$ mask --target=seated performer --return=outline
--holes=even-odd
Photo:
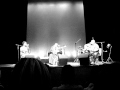
[[[20,54],[21,58],[26,58],[24,57],[30,53],[29,44],[25,41],[23,41],[22,44],[23,44],[20,48]]]
[[[59,57],[58,54],[60,45],[57,44],[59,43],[55,43],[51,48],[50,50],[49,59],[49,63],[53,65],[58,65],[58,61]]]
[[[91,47],[90,48],[90,62],[94,63],[94,65],[96,61],[97,62],[99,58],[98,59],[99,50],[99,46],[95,41],[93,38],[90,43]]]
[[[49,55],[49,63],[53,65],[58,65],[59,60],[58,62],[59,58],[59,54],[62,54],[63,52],[63,48],[67,46],[65,46],[61,47],[58,43],[55,43],[51,48]]]
[[[54,54],[57,54],[59,51],[60,45],[57,44],[59,43],[55,43],[51,48],[51,52]]]
[[[91,63],[95,63],[95,62],[98,58],[99,50],[99,46],[95,41],[93,38],[90,43],[84,45],[84,49],[89,52],[90,61]]]
[[[91,52],[95,52],[99,50],[99,45],[94,41],[96,40],[91,40],[90,45],[90,50]]]
[[[84,52],[86,49],[86,53],[88,51],[91,53],[95,52],[99,50],[99,46],[95,41],[93,38],[90,43],[84,45]]]

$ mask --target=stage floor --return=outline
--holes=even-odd
[[[75,63],[73,59],[73,61],[69,61],[66,59],[60,59],[59,65],[52,65],[47,62],[49,62],[48,59],[41,59],[40,61],[44,63],[45,64],[49,65],[51,67],[63,67],[65,65],[70,65],[74,67],[85,66],[82,64],[81,63],[80,61],[76,62]],[[114,61],[115,62],[102,62],[100,61],[98,62],[97,63],[93,65],[92,64],[84,65],[87,66],[96,66],[108,64],[118,63]],[[0,68],[15,68],[13,67],[17,64],[0,64]]]

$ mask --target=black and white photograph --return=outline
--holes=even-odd
[[[119,32],[120,28],[118,24],[119,22],[119,6],[117,1],[111,1],[85,0],[29,0],[9,1],[9,0],[2,3],[1,7],[1,48],[0,71],[0,90],[12,89],[16,90],[20,89],[47,90],[115,90],[119,88],[120,78],[119,70],[120,68],[120,60],[119,56],[120,52],[119,37],[120,36]]]

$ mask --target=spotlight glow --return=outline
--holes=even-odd
[[[39,51],[38,55],[42,60],[44,58],[45,54],[45,52],[41,50],[42,51]]]
[[[55,5],[56,4],[52,3],[47,4],[51,7],[55,7]]]
[[[58,43],[60,46],[65,45],[66,45],[65,52],[65,54],[60,55],[60,58],[71,58],[76,57],[76,53],[74,50],[74,43],[80,38],[81,38],[81,42],[76,45],[78,45],[82,44],[83,46],[86,42],[85,33],[84,21],[83,10],[81,10],[83,6],[82,2],[80,5],[80,3],[76,5],[69,2],[59,2],[57,3],[47,3],[29,4],[28,6],[27,31],[27,42],[31,45],[30,49],[31,47],[34,56],[37,57],[44,58],[48,58],[48,52],[46,51],[50,51],[50,49],[54,43]]]
[[[76,51],[73,51],[72,54],[72,55],[75,59],[76,55]]]
[[[67,10],[68,9],[70,4],[68,3],[59,3],[58,2],[57,7],[62,10]]]
[[[67,51],[65,54],[69,57],[71,57],[71,53]]]

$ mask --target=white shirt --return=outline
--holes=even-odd
[[[84,45],[84,50],[94,51],[98,51],[99,49],[98,43],[97,45],[96,43],[92,44],[89,43]]]
[[[29,47],[27,46],[21,46],[20,49],[20,53],[21,57],[25,57],[25,54],[26,56],[29,52]]]

